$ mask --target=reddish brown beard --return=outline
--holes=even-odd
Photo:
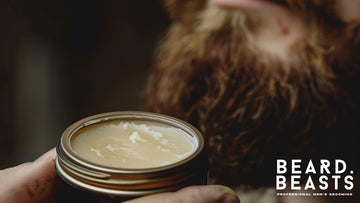
[[[360,53],[358,41],[347,40],[341,50],[328,51],[331,43],[304,41],[303,50],[287,63],[254,48],[248,43],[243,25],[234,26],[234,16],[229,14],[225,16],[221,24],[209,29],[202,29],[201,24],[197,27],[174,22],[165,40],[159,48],[157,57],[149,81],[147,91],[149,110],[174,116],[186,120],[200,129],[207,141],[210,164],[210,175],[216,183],[231,184],[248,183],[258,185],[273,185],[276,158],[298,158],[306,159],[329,158],[342,158],[357,165],[359,137],[355,136],[359,129],[358,109],[360,88],[359,81],[359,59],[352,53]],[[317,40],[322,31],[315,31]]]

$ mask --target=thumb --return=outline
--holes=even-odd
[[[52,198],[53,193],[56,174],[55,171],[53,157],[55,154],[55,150],[53,149],[43,155],[35,161],[31,163],[26,163],[10,168],[5,169],[0,171],[0,202],[27,202],[31,203],[40,202],[49,202]]]
[[[162,202],[167,203],[176,202],[199,203],[241,203],[234,191],[227,187],[218,185],[208,185],[206,186],[193,186],[187,187],[176,192],[170,193],[162,193],[143,197],[126,202],[127,203],[153,203]]]

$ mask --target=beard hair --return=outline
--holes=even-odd
[[[149,110],[178,117],[200,129],[207,143],[210,165],[210,176],[214,183],[226,184],[230,185],[244,183],[255,185],[272,185],[274,177],[277,158],[287,159],[298,158],[307,159],[334,158],[357,159],[358,150],[354,143],[359,143],[359,138],[352,132],[358,132],[359,78],[359,59],[354,57],[354,52],[359,54],[358,41],[348,40],[343,47],[352,47],[350,51],[332,49],[328,43],[331,36],[322,35],[323,30],[311,30],[308,39],[303,41],[302,50],[285,61],[260,50],[252,43],[251,34],[257,21],[256,17],[250,18],[244,13],[207,7],[191,25],[177,21],[173,23],[167,35],[157,51],[156,59],[149,78],[147,89],[147,97]]]

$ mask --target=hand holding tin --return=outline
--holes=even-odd
[[[0,202],[4,203],[11,202],[25,202],[29,203],[44,202],[55,202],[55,195],[63,195],[63,189],[56,176],[54,161],[55,150],[53,149],[43,155],[35,161],[31,163],[26,163],[10,168],[5,169],[0,171]],[[129,201],[129,203],[147,203],[164,201],[167,202],[180,201],[189,203],[194,202],[199,203],[204,202],[208,203],[215,202],[240,202],[238,198],[232,190],[224,186],[212,185],[206,186],[191,186],[172,193],[163,193],[152,195]]]

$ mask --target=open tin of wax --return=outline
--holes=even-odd
[[[59,177],[72,187],[80,191],[118,200],[125,200],[157,193],[174,191],[190,185],[202,185],[207,184],[208,168],[208,162],[204,145],[204,139],[200,132],[193,126],[181,120],[168,116],[148,112],[128,111],[99,114],[83,119],[73,124],[65,130],[57,146],[57,155],[55,159],[56,170]]]

